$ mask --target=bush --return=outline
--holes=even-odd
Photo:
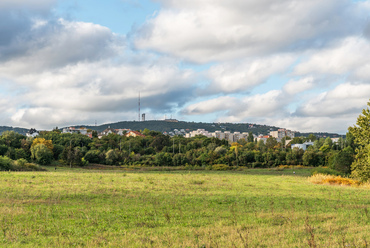
[[[224,164],[214,164],[216,165],[212,165],[212,170],[221,171],[229,170],[230,168],[228,165]]]
[[[19,159],[15,162],[17,166],[21,167],[25,167],[27,163],[28,163],[26,159],[20,158],[22,159]]]
[[[19,159],[16,161],[14,161],[9,158],[5,156],[0,156],[0,171],[9,171],[7,170],[16,171],[44,171],[46,170],[42,168],[37,165],[32,163],[28,163],[27,160],[23,159]]]
[[[105,158],[102,162],[101,159],[101,152],[98,150],[91,150],[87,152],[84,157],[84,160],[89,162],[90,163],[102,164],[105,163]],[[103,154],[104,156],[106,155],[104,154]]]
[[[9,170],[13,170],[13,161],[8,157],[4,156],[0,156],[0,170],[4,171]]]

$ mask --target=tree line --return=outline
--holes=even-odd
[[[58,129],[48,132],[42,132],[35,138],[27,138],[20,134],[11,131],[5,132],[0,136],[0,156],[5,156],[14,160],[24,159],[28,161],[43,165],[47,165],[56,162],[70,166],[85,166],[89,164],[122,165],[163,166],[197,166],[201,167],[218,164],[224,164],[230,166],[242,166],[250,168],[269,168],[281,165],[328,166],[341,172],[350,173],[350,166],[353,161],[355,145],[353,136],[349,133],[345,139],[340,138],[338,143],[333,143],[330,138],[322,138],[318,139],[313,134],[306,137],[297,137],[291,140],[290,144],[301,143],[309,140],[315,143],[305,151],[297,148],[291,149],[289,145],[285,147],[285,138],[280,143],[273,137],[268,138],[266,142],[254,140],[251,132],[247,138],[230,144],[227,140],[222,140],[212,137],[198,136],[190,138],[179,136],[171,137],[158,132],[146,129],[142,132],[146,137],[129,137],[112,134],[99,138],[95,137],[91,139],[81,134],[61,133]]]

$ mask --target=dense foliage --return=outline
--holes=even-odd
[[[5,156],[13,160],[22,159],[44,165],[50,164],[54,161],[71,166],[84,166],[88,164],[125,165],[160,166],[196,166],[203,167],[215,165],[240,166],[251,168],[259,167],[263,168],[284,165],[328,166],[344,173],[349,173],[354,154],[353,138],[350,134],[346,139],[340,138],[338,143],[333,144],[330,138],[323,138],[317,139],[314,135],[310,135],[310,140],[315,140],[314,144],[305,151],[297,148],[292,149],[282,143],[277,142],[274,138],[270,138],[264,143],[263,141],[241,140],[236,143],[229,144],[228,141],[202,136],[198,136],[188,139],[181,136],[170,137],[158,132],[146,129],[142,132],[146,137],[127,137],[114,134],[110,134],[101,138],[92,138],[79,134],[61,133],[58,129],[48,132],[41,132],[37,138],[28,138],[14,132],[4,132],[0,137],[0,155]],[[309,140],[304,137],[299,137],[292,140],[292,143],[299,143]]]
[[[353,176],[363,181],[366,181],[370,179],[370,120],[370,112],[369,108],[365,108],[367,109],[363,109],[362,114],[358,118],[355,126],[349,128],[349,132],[353,138],[356,145],[356,157],[354,162],[352,165]],[[370,106],[370,102],[368,102],[367,106]]]

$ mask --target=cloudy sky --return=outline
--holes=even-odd
[[[127,120],[138,120],[137,100],[139,92],[141,96],[141,112],[146,113],[147,119],[161,119],[165,116],[187,121],[216,122],[241,122],[274,125],[304,132],[321,131],[345,133],[349,125],[353,125],[370,97],[370,1],[338,0],[312,0],[308,1],[286,0],[111,0],[0,0],[0,125],[44,129],[79,124],[99,124]]]

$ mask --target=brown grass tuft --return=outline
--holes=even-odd
[[[352,186],[358,186],[362,184],[359,181],[348,178],[340,177],[342,176],[337,176],[321,174],[314,174],[314,175],[309,178],[309,179],[312,183],[319,184],[329,184],[333,185]]]

